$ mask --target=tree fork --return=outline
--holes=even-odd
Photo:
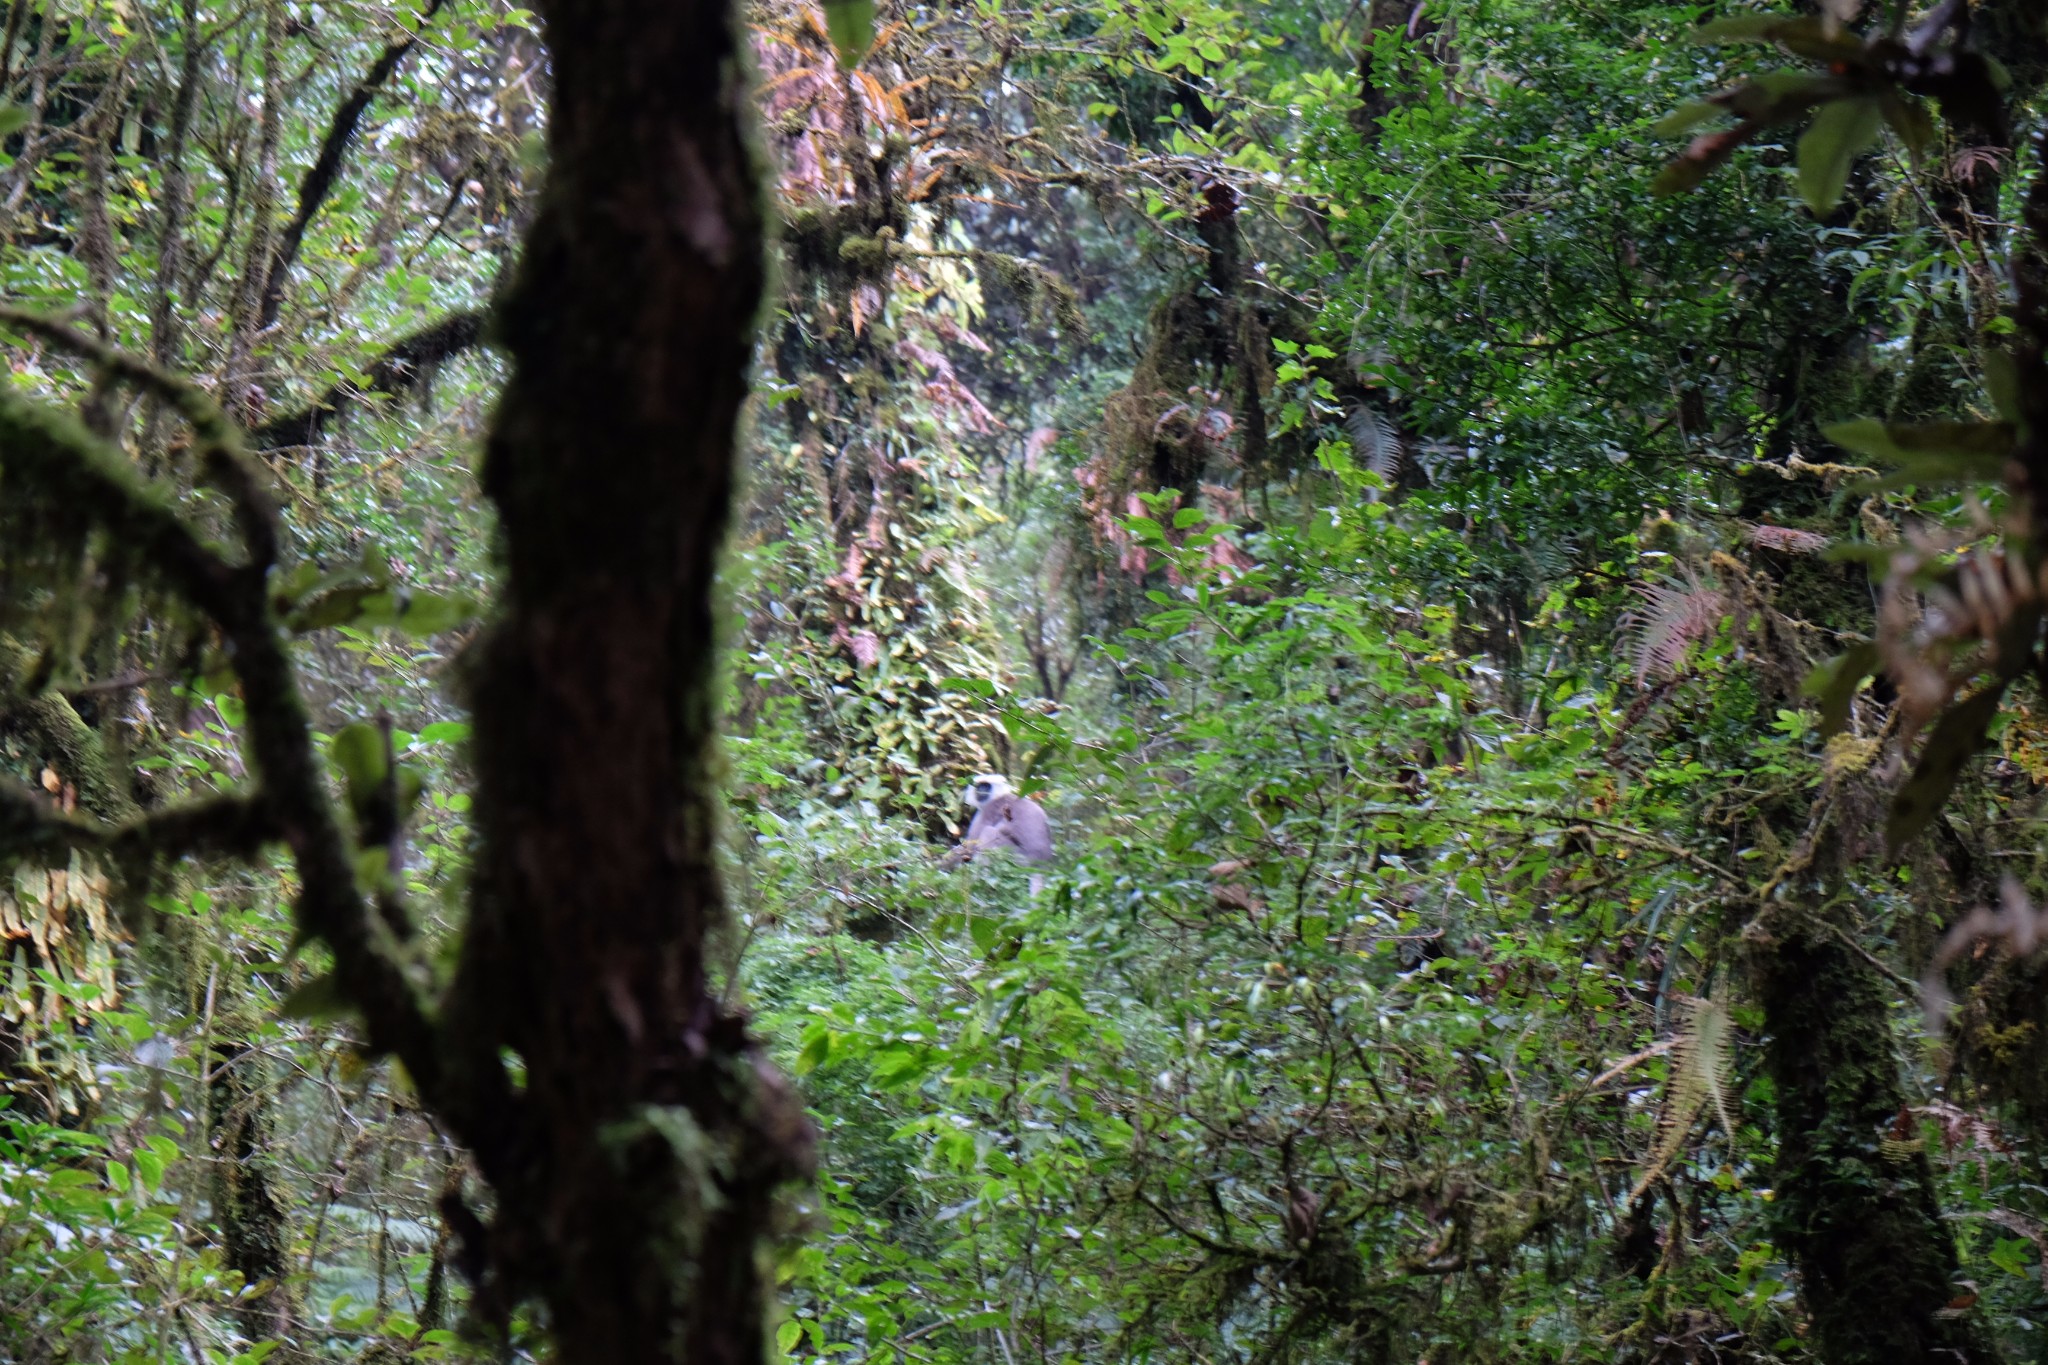
[[[808,1121],[704,978],[705,938],[721,916],[713,774],[714,576],[733,483],[734,446],[763,284],[763,217],[740,48],[727,4],[556,0],[545,12],[554,65],[553,176],[500,324],[515,366],[488,447],[484,487],[501,512],[508,572],[501,609],[473,669],[481,851],[471,920],[444,1008],[431,1007],[421,969],[372,911],[335,809],[265,579],[277,556],[275,509],[224,412],[196,387],[51,319],[0,307],[0,320],[87,357],[107,375],[157,394],[191,422],[207,475],[230,500],[245,556],[220,552],[116,451],[69,416],[0,393],[0,487],[24,514],[59,507],[116,535],[156,581],[215,621],[243,686],[253,797],[193,804],[114,828],[61,818],[25,797],[0,807],[0,846],[128,845],[160,854],[276,838],[289,846],[299,873],[298,926],[331,947],[337,992],[363,1014],[369,1048],[401,1059],[422,1101],[470,1147],[497,1194],[497,1224],[485,1231],[457,1200],[486,1312],[531,1293],[544,1298],[563,1361],[758,1362],[766,1347],[761,1248],[776,1187],[810,1168]],[[28,516],[34,534],[54,537],[72,521]],[[524,1059],[526,1087],[512,1086],[505,1049]]]

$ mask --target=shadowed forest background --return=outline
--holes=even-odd
[[[2048,739],[2048,14],[2029,0],[1697,6],[1638,0],[1108,0],[900,4],[895,0],[408,0],[7,0],[0,38],[0,1359],[25,1365],[483,1360],[919,1363],[2048,1362]],[[947,862],[975,773],[1003,773],[1051,816],[1054,860]]]

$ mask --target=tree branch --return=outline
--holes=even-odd
[[[1268,1251],[1232,1245],[1218,1241],[1188,1226],[1142,1190],[1133,1190],[1132,1197],[1152,1211],[1175,1231],[1213,1254],[1260,1263],[1280,1263],[1287,1259]]]
[[[12,515],[94,520],[214,622],[226,637],[246,706],[245,744],[258,785],[244,808],[203,806],[161,813],[118,835],[50,814],[20,792],[0,797],[0,846],[65,848],[79,846],[171,847],[180,839],[199,845],[278,839],[290,847],[301,883],[294,911],[299,928],[324,940],[334,954],[337,985],[363,1016],[372,1049],[399,1056],[423,1098],[458,1127],[488,1173],[504,1175],[514,1099],[501,1062],[494,1056],[450,1081],[438,1029],[410,972],[405,952],[358,888],[351,841],[336,818],[299,685],[264,585],[276,537],[259,471],[241,450],[234,427],[202,390],[50,319],[0,306],[0,320],[87,356],[111,372],[162,393],[193,423],[218,480],[235,500],[254,559],[246,566],[232,565],[199,539],[171,504],[139,478],[125,456],[85,429],[76,417],[0,386],[0,503]]]
[[[136,384],[168,401],[193,428],[207,474],[235,505],[237,521],[258,576],[276,562],[278,540],[275,507],[259,470],[244,454],[238,430],[211,397],[195,384],[54,318],[0,303],[0,322],[38,337],[59,348],[84,357],[111,376]],[[128,462],[109,453],[101,458],[110,472],[117,468],[137,493],[153,498],[129,471]],[[14,399],[19,408],[46,418],[55,416],[24,400]],[[175,512],[162,503],[163,514],[183,527]],[[80,425],[79,432],[97,447],[100,442]]]
[[[36,509],[63,509],[73,517],[82,510],[107,529],[126,549],[137,552],[181,594],[214,620],[223,622],[239,613],[242,605],[235,588],[242,572],[197,537],[166,500],[141,481],[129,464],[70,414],[44,407],[8,388],[0,391],[0,502],[25,503]]]
[[[274,323],[280,311],[287,278],[302,245],[305,232],[332,191],[348,149],[371,102],[398,65],[419,41],[418,30],[387,46],[334,113],[314,162],[301,182],[295,215],[282,233],[271,256],[260,305],[258,331]],[[432,0],[418,18],[421,31],[436,16],[446,0]]]
[[[0,787],[0,850],[12,855],[66,854],[73,850],[172,861],[195,854],[245,858],[279,837],[279,829],[258,797],[222,796],[184,803],[121,824],[109,825],[58,812],[29,791],[8,784]]]
[[[249,442],[257,450],[273,450],[314,444],[328,427],[362,399],[373,394],[400,396],[422,384],[439,364],[482,343],[487,313],[482,309],[468,309],[451,314],[390,344],[368,367],[361,385],[346,381],[332,386],[308,408],[270,420],[252,431]]]

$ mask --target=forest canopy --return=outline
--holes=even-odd
[[[2048,13],[2034,1],[1228,0],[535,0],[7,0],[0,44],[0,1359],[34,1365],[480,1360],[1021,1365],[1028,1361],[1946,1365],[2048,1360],[2048,132]]]

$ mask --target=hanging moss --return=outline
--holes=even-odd
[[[850,235],[840,240],[837,252],[838,260],[856,276],[867,278],[879,278],[888,271],[895,250],[894,233],[885,228],[872,236]]]
[[[1077,342],[1087,335],[1088,328],[1077,291],[1060,276],[1029,259],[1001,252],[980,250],[973,253],[974,264],[984,277],[1009,293],[1035,324],[1055,329],[1071,342]]]
[[[1170,428],[1161,420],[1176,407],[1187,403],[1190,389],[1196,386],[1198,359],[1205,345],[1206,319],[1199,281],[1185,281],[1155,304],[1147,320],[1145,347],[1127,384],[1105,403],[1102,451],[1111,488],[1129,487],[1135,475],[1148,475],[1153,487],[1190,487],[1204,474],[1209,454],[1208,442],[1201,440],[1192,425]]]

